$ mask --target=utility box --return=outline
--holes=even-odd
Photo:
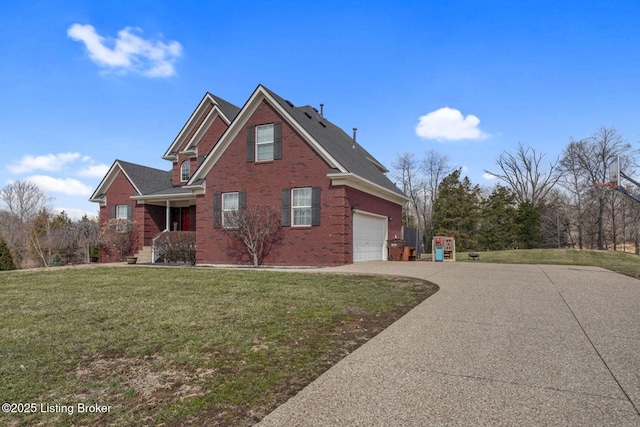
[[[432,257],[433,260],[438,262],[447,261],[455,261],[455,238],[448,236],[434,236],[432,242],[432,246],[433,250]]]

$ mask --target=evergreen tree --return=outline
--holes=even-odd
[[[496,185],[489,196],[481,205],[481,222],[478,234],[478,243],[480,248],[484,250],[504,250],[514,248],[516,244],[518,233],[518,229],[516,221],[516,215],[517,211],[515,194],[509,189],[500,185]]]
[[[11,252],[6,242],[2,236],[0,236],[0,270],[15,270],[16,268]]]
[[[521,248],[528,249],[536,248],[541,246],[542,239],[541,226],[541,216],[538,208],[528,201],[524,201],[519,205],[516,218],[517,218],[518,228],[518,239]]]
[[[479,222],[479,213],[480,189],[478,185],[473,186],[467,176],[460,180],[461,169],[457,169],[442,180],[438,188],[438,195],[434,204],[433,218],[436,235],[451,236],[456,239],[456,249],[462,251],[476,249],[477,243],[476,239]]]

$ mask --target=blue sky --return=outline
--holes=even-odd
[[[172,165],[160,158],[207,91],[241,107],[259,83],[298,105],[324,105],[325,117],[349,132],[357,126],[359,142],[389,168],[398,154],[412,151],[420,159],[430,148],[448,156],[453,166],[461,167],[473,182],[487,187],[495,184],[484,176],[484,169],[496,171],[495,160],[503,150],[514,151],[520,141],[554,160],[571,138],[587,137],[603,125],[616,127],[636,148],[640,133],[640,3],[633,1],[503,1],[325,1],[321,2],[175,1],[54,1],[8,2],[0,15],[0,139],[5,152],[0,161],[0,188],[12,181],[30,179],[54,199],[53,206],[66,211],[76,218],[84,212],[94,215],[98,207],[87,200],[115,158],[168,170]]]

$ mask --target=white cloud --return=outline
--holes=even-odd
[[[463,116],[459,110],[447,107],[444,107],[420,117],[415,132],[420,138],[450,141],[463,140],[478,140],[485,139],[489,136],[478,128],[480,121],[476,116],[472,115]]]
[[[491,181],[497,179],[495,176],[486,172],[481,176],[486,180],[487,180]]]
[[[123,71],[134,71],[148,77],[168,77],[175,74],[174,62],[182,53],[182,45],[176,41],[172,41],[167,44],[160,41],[145,40],[135,33],[142,34],[142,29],[127,27],[119,31],[116,39],[103,37],[96,32],[94,27],[90,25],[73,24],[66,33],[71,39],[83,42],[88,50],[89,56],[97,65],[106,68]]]
[[[98,165],[91,165],[84,168],[78,172],[79,177],[80,176],[86,177],[103,178],[109,170],[109,166],[104,164],[100,164]]]
[[[53,171],[59,171],[64,165],[77,159],[80,157],[80,153],[60,153],[58,154],[50,154],[39,156],[26,155],[16,164],[9,165],[7,166],[10,171],[14,173],[28,173],[36,170]]]
[[[56,178],[44,175],[34,175],[27,178],[27,180],[34,183],[43,191],[59,193],[70,195],[88,196],[92,194],[93,189],[85,184],[75,179],[69,178]]]

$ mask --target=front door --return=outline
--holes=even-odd
[[[190,231],[190,208],[182,208],[181,211],[181,223],[182,227],[181,230],[184,231]]]

